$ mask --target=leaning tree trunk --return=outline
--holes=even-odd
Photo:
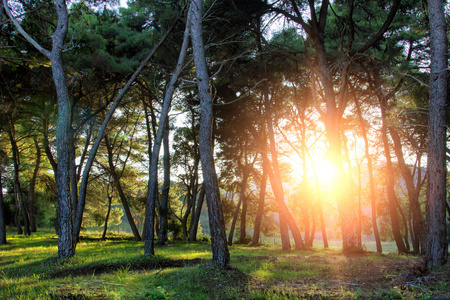
[[[390,150],[389,143],[387,135],[386,114],[385,109],[386,104],[383,99],[379,98],[382,118],[382,126],[381,130],[383,146],[386,159],[386,185],[388,201],[388,205],[392,231],[399,253],[406,253],[407,250],[400,232],[400,226],[398,214],[397,209],[397,202],[394,185],[394,175],[392,163],[390,154]]]
[[[191,36],[197,79],[197,83],[200,99],[200,106],[201,114],[199,136],[199,146],[205,191],[207,201],[213,258],[212,260],[215,265],[226,266],[230,263],[230,256],[227,243],[225,229],[225,225],[217,177],[214,163],[212,137],[213,115],[213,104],[211,96],[209,92],[209,77],[206,64],[202,34],[202,0],[192,0],[190,8],[192,14],[188,21],[191,27]]]
[[[90,173],[90,170],[104,134],[108,123],[118,105],[146,65],[166,39],[173,29],[178,21],[178,17],[171,26],[161,38],[157,44],[153,47],[151,51],[141,63],[134,73],[133,73],[112,104],[104,120],[97,136],[97,138],[92,147],[84,168],[79,187],[79,194],[78,199],[74,233],[75,237],[78,237],[80,233],[84,210],[87,190],[87,185]]]
[[[183,69],[183,65],[187,50],[189,34],[190,30],[187,22],[185,29],[183,41],[180,52],[175,71],[167,88],[164,97],[163,106],[161,110],[159,123],[153,146],[151,160],[147,199],[145,211],[144,232],[145,239],[144,248],[144,255],[154,255],[154,230],[155,212],[158,180],[157,172],[159,155],[165,127],[168,120],[168,115],[171,105],[172,97],[180,74]]]
[[[115,186],[120,198],[129,224],[134,236],[135,241],[140,241],[141,239],[140,235],[135,223],[126,197],[121,185],[119,176],[118,176],[113,160],[112,146],[111,146],[107,132],[105,132],[104,137],[105,144],[107,149],[109,168],[110,173],[113,179]]]
[[[427,248],[428,264],[431,266],[438,266],[443,265],[447,262],[448,256],[448,248],[446,234],[445,203],[446,205],[446,170],[446,115],[448,110],[447,99],[447,87],[448,83],[447,72],[448,65],[447,58],[447,50],[448,44],[446,32],[446,24],[444,12],[444,0],[429,0],[428,3],[430,24],[431,56],[430,93],[429,118],[428,121],[428,157],[427,206],[427,229],[428,243]]]
[[[269,141],[269,147],[272,160],[271,163],[271,168],[268,160],[267,153],[263,153],[263,163],[267,163],[268,167],[268,174],[274,194],[278,204],[280,223],[280,228],[282,243],[282,249],[286,251],[291,251],[290,243],[289,228],[293,236],[296,249],[303,249],[305,245],[303,241],[298,227],[287,206],[284,201],[284,195],[280,171],[278,163],[278,156],[276,147],[275,134],[274,136],[271,108],[271,104],[269,99],[267,82],[264,82],[264,100],[267,112],[266,113],[266,122]],[[267,162],[264,162],[265,159]]]

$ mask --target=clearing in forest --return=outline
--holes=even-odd
[[[250,247],[239,245],[230,248],[232,261],[230,268],[224,269],[210,265],[211,253],[209,243],[192,243],[176,242],[156,249],[156,257],[144,257],[142,243],[121,239],[101,241],[94,238],[83,239],[77,247],[77,253],[74,258],[64,261],[57,261],[57,238],[51,234],[36,234],[29,238],[21,236],[9,236],[9,244],[0,248],[0,298],[5,299],[214,299],[395,299],[438,298],[450,297],[450,266],[432,270],[426,270],[422,259],[415,256],[390,254],[382,255],[371,252],[346,257],[341,251],[316,249],[286,253],[273,246]]]

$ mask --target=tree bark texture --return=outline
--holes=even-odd
[[[213,115],[213,104],[211,96],[209,92],[209,77],[207,69],[206,60],[202,35],[202,0],[192,0],[190,8],[193,16],[187,20],[190,22],[192,43],[198,90],[200,98],[200,105],[201,115],[199,135],[199,146],[205,191],[208,210],[212,249],[213,257],[212,262],[217,265],[224,267],[228,265],[230,261],[230,256],[227,243],[225,229],[225,225],[216,171],[214,163],[212,137]]]
[[[428,241],[427,248],[428,264],[431,266],[438,266],[443,265],[447,262],[448,256],[448,247],[446,235],[446,220],[445,216],[446,192],[446,121],[447,106],[448,64],[447,60],[448,42],[446,32],[446,23],[444,13],[444,1],[440,0],[428,0],[430,26],[431,56],[430,93],[429,115],[428,122],[428,156],[427,167],[428,171],[427,192],[427,204],[426,208],[427,222],[427,231]]]
[[[44,48],[31,37],[21,26],[11,13],[7,4],[7,0],[3,0],[5,10],[16,28],[24,37],[24,38],[51,61],[52,74],[57,96],[58,108],[58,116],[56,132],[57,156],[58,162],[55,175],[56,179],[58,209],[57,213],[58,219],[58,258],[64,258],[73,256],[75,252],[75,245],[73,237],[72,209],[71,205],[70,192],[69,167],[68,138],[70,122],[70,112],[69,97],[67,89],[65,73],[61,55],[64,48],[64,40],[66,36],[68,28],[68,16],[66,2],[63,0],[55,0],[55,8],[57,15],[57,22],[55,30],[52,35],[52,50],[50,51]]]
[[[73,233],[73,217],[71,196],[70,189],[70,163],[69,146],[68,148],[70,129],[70,105],[61,53],[64,38],[66,34],[68,25],[68,19],[65,1],[60,0],[56,3],[58,14],[58,22],[57,29],[53,36],[54,44],[51,57],[53,77],[57,93],[58,105],[58,117],[56,130],[57,152],[57,171],[56,182],[58,209],[58,257],[63,258],[72,257],[75,253],[76,240]],[[57,39],[61,42],[56,43]]]

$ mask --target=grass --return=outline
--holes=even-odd
[[[399,274],[403,274],[415,263],[416,257],[393,254],[380,255],[373,253],[351,257],[342,255],[341,250],[331,249],[325,250],[314,249],[302,251],[283,252],[276,246],[251,247],[239,245],[231,247],[231,267],[225,270],[209,264],[211,257],[210,244],[176,242],[156,249],[157,255],[153,257],[144,257],[142,243],[121,239],[100,241],[89,235],[78,244],[76,257],[65,260],[57,260],[57,240],[55,235],[50,233],[37,233],[30,237],[8,235],[8,245],[0,246],[0,299],[209,299],[406,299],[450,296],[448,281],[450,277],[450,267],[446,266],[433,270],[422,276],[409,277],[407,282],[396,282]]]

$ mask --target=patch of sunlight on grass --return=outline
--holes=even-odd
[[[196,258],[207,259],[212,259],[211,245],[209,243],[205,243],[201,242],[202,243],[186,243],[168,244],[167,246],[161,247],[156,248],[155,251],[157,254],[170,259],[192,259]]]
[[[19,278],[12,278],[5,275],[3,271],[0,274],[0,297],[3,299],[49,299],[48,286],[46,282],[40,280],[39,275],[28,276],[24,276]]]

